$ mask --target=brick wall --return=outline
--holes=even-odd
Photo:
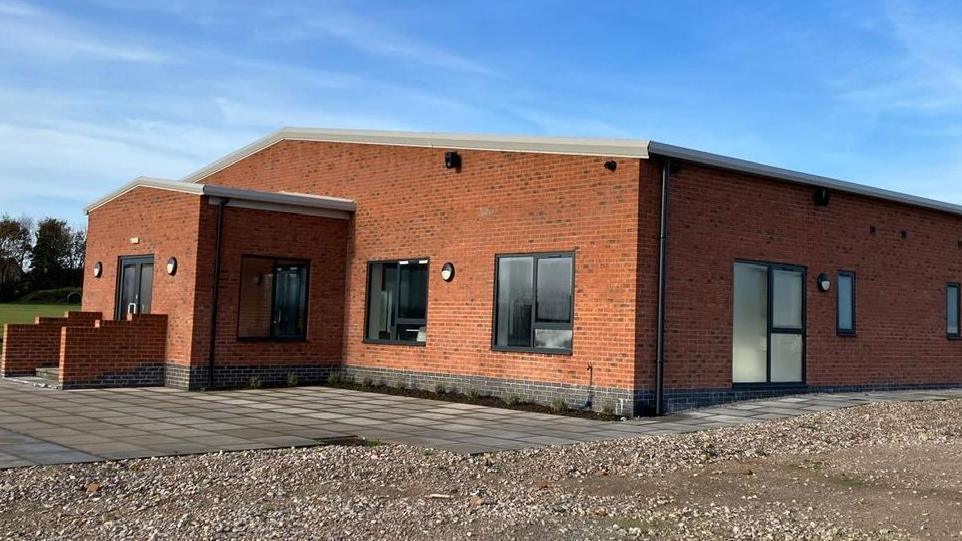
[[[65,327],[91,327],[103,316],[98,312],[84,312],[68,311],[64,318],[38,317],[35,324],[5,324],[2,346],[2,367],[0,371],[4,377],[34,375],[37,368],[55,366],[59,362],[61,329]]]
[[[195,195],[142,187],[137,188],[90,212],[88,218],[88,234],[84,283],[83,310],[102,312],[106,318],[113,319],[115,311],[119,256],[154,255],[152,312],[170,316],[166,352],[170,362],[188,364],[195,353],[192,349],[196,323],[194,296],[198,274],[208,273],[210,266],[197,264],[198,238],[200,231],[201,208],[208,206],[205,199]],[[164,269],[167,259],[173,255],[178,261],[178,270],[174,276],[168,275]],[[103,275],[96,279],[90,269],[99,260],[103,265]],[[136,245],[129,242],[134,236],[140,240]]]
[[[123,321],[103,320],[90,327],[62,327],[59,344],[60,384],[63,388],[160,385],[164,384],[164,363],[166,356],[166,336],[168,320],[167,315],[151,314],[133,314]]]
[[[648,274],[655,265],[649,258],[657,251],[657,230],[639,232],[639,203],[645,204],[644,220],[653,219],[649,204],[657,204],[657,183],[639,190],[640,160],[620,160],[616,172],[605,170],[603,157],[462,151],[462,171],[443,169],[443,149],[285,141],[247,158],[203,180],[213,184],[263,190],[302,192],[355,199],[359,205],[348,234],[344,358],[349,365],[363,368],[521,380],[633,389],[637,377],[635,355],[654,356],[650,337],[636,344],[636,326],[653,327],[653,310],[645,310],[636,318],[635,303],[651,301],[656,282]],[[576,289],[573,355],[555,355],[491,351],[495,254],[570,251],[576,252]],[[425,347],[363,344],[367,261],[430,257],[428,335]],[[449,261],[458,269],[453,283],[443,282],[438,274],[443,263]],[[312,297],[312,311],[328,309]],[[639,259],[644,264],[645,280],[638,279]],[[305,233],[297,229],[292,243]],[[233,333],[229,319],[221,324]],[[593,365],[593,381],[586,366]]]
[[[670,389],[731,389],[733,264],[737,258],[807,266],[806,301],[807,306],[806,381],[810,387],[884,388],[895,385],[962,383],[962,342],[946,340],[945,315],[945,284],[950,281],[962,281],[962,217],[833,191],[828,207],[815,207],[812,188],[683,163],[672,180],[666,363],[666,387]],[[815,278],[824,271],[835,282],[839,269],[856,272],[857,337],[836,335],[836,293],[818,291]]]
[[[346,261],[349,221],[341,219],[226,206],[223,219],[220,288],[217,321],[216,365],[222,367],[262,365],[328,365],[342,362]],[[264,256],[273,258],[306,260],[310,264],[307,331],[307,339],[299,341],[276,341],[238,338],[241,283],[241,264],[243,256]],[[193,365],[206,367],[208,354],[212,277],[210,271],[199,274],[196,295],[197,330],[194,339]],[[212,270],[214,259],[214,234],[204,234],[199,248],[201,267]],[[203,211],[202,228],[214,228],[216,221],[216,207],[208,205]],[[247,384],[234,378],[221,382],[226,385]],[[266,307],[266,327],[270,322],[269,292]]]

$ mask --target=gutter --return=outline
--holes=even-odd
[[[669,219],[670,179],[672,162],[670,158],[663,158],[662,170],[661,200],[660,217],[659,252],[657,323],[656,369],[655,396],[655,414],[661,416],[664,412],[664,373],[665,351],[666,288],[667,280],[667,247]]]
[[[224,198],[219,201],[217,205],[216,230],[215,237],[215,252],[212,281],[211,320],[209,342],[208,361],[207,386],[208,390],[213,389],[214,385],[215,351],[217,332],[217,319],[219,299],[220,271],[222,244],[223,215],[225,206],[229,203],[229,198]]]

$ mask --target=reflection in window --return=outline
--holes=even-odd
[[[947,334],[949,338],[960,338],[960,286],[956,283],[950,283],[947,287],[947,308],[946,312],[947,320]]]
[[[837,281],[837,330],[839,334],[848,335],[855,334],[855,275],[850,272],[840,272]]]
[[[306,337],[309,266],[307,262],[251,256],[243,256],[241,264],[241,283],[239,300],[238,331],[238,338],[263,338],[294,339]]]
[[[572,350],[573,328],[573,257],[569,254],[499,256],[497,260],[497,285],[495,347],[566,351]]]
[[[426,323],[428,274],[428,260],[401,260],[395,261],[370,263],[368,267],[368,289],[366,339],[372,341],[378,341],[408,343],[426,343]]]

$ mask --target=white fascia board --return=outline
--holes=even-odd
[[[140,187],[144,187],[200,195],[203,193],[204,185],[192,184],[171,180],[146,177],[141,176],[136,178],[114,191],[85,207],[85,214],[108,203],[132,190]]]
[[[352,200],[332,197],[286,192],[267,192],[212,185],[201,185],[205,195],[224,199],[256,202],[274,205],[291,206],[352,212],[356,211],[356,202]]]
[[[962,205],[955,204],[865,185],[766,165],[754,162],[652,141],[648,144],[650,156],[659,156],[677,159],[729,170],[801,184],[827,188],[845,192],[958,215],[962,215]]]
[[[281,129],[234,152],[183,178],[187,182],[197,182],[253,154],[285,140],[364,144],[413,147],[440,148],[451,150],[470,150],[596,156],[646,159],[648,155],[648,141],[627,139],[539,137],[523,136],[405,132],[397,131],[322,129],[310,128],[289,128]]]
[[[356,202],[348,199],[316,195],[284,192],[269,192],[150,178],[146,177],[138,177],[117,190],[98,200],[85,208],[87,213],[106,204],[136,188],[148,188],[172,191],[200,196],[206,195],[213,198],[230,200],[233,206],[240,206],[241,201],[251,205],[259,205],[249,208],[262,208],[279,211],[303,212],[310,209],[309,214],[347,216],[356,210]]]

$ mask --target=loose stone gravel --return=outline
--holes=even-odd
[[[898,539],[961,536],[962,525],[889,513],[904,503],[944,507],[962,502],[962,482],[955,476],[912,487],[911,472],[893,476],[901,459],[941,452],[937,460],[962,462],[962,401],[877,404],[764,423],[672,436],[647,437],[472,456],[399,445],[368,447],[334,446],[293,450],[257,451],[14,469],[0,472],[0,539],[466,539]],[[958,506],[948,516],[960,516]]]

